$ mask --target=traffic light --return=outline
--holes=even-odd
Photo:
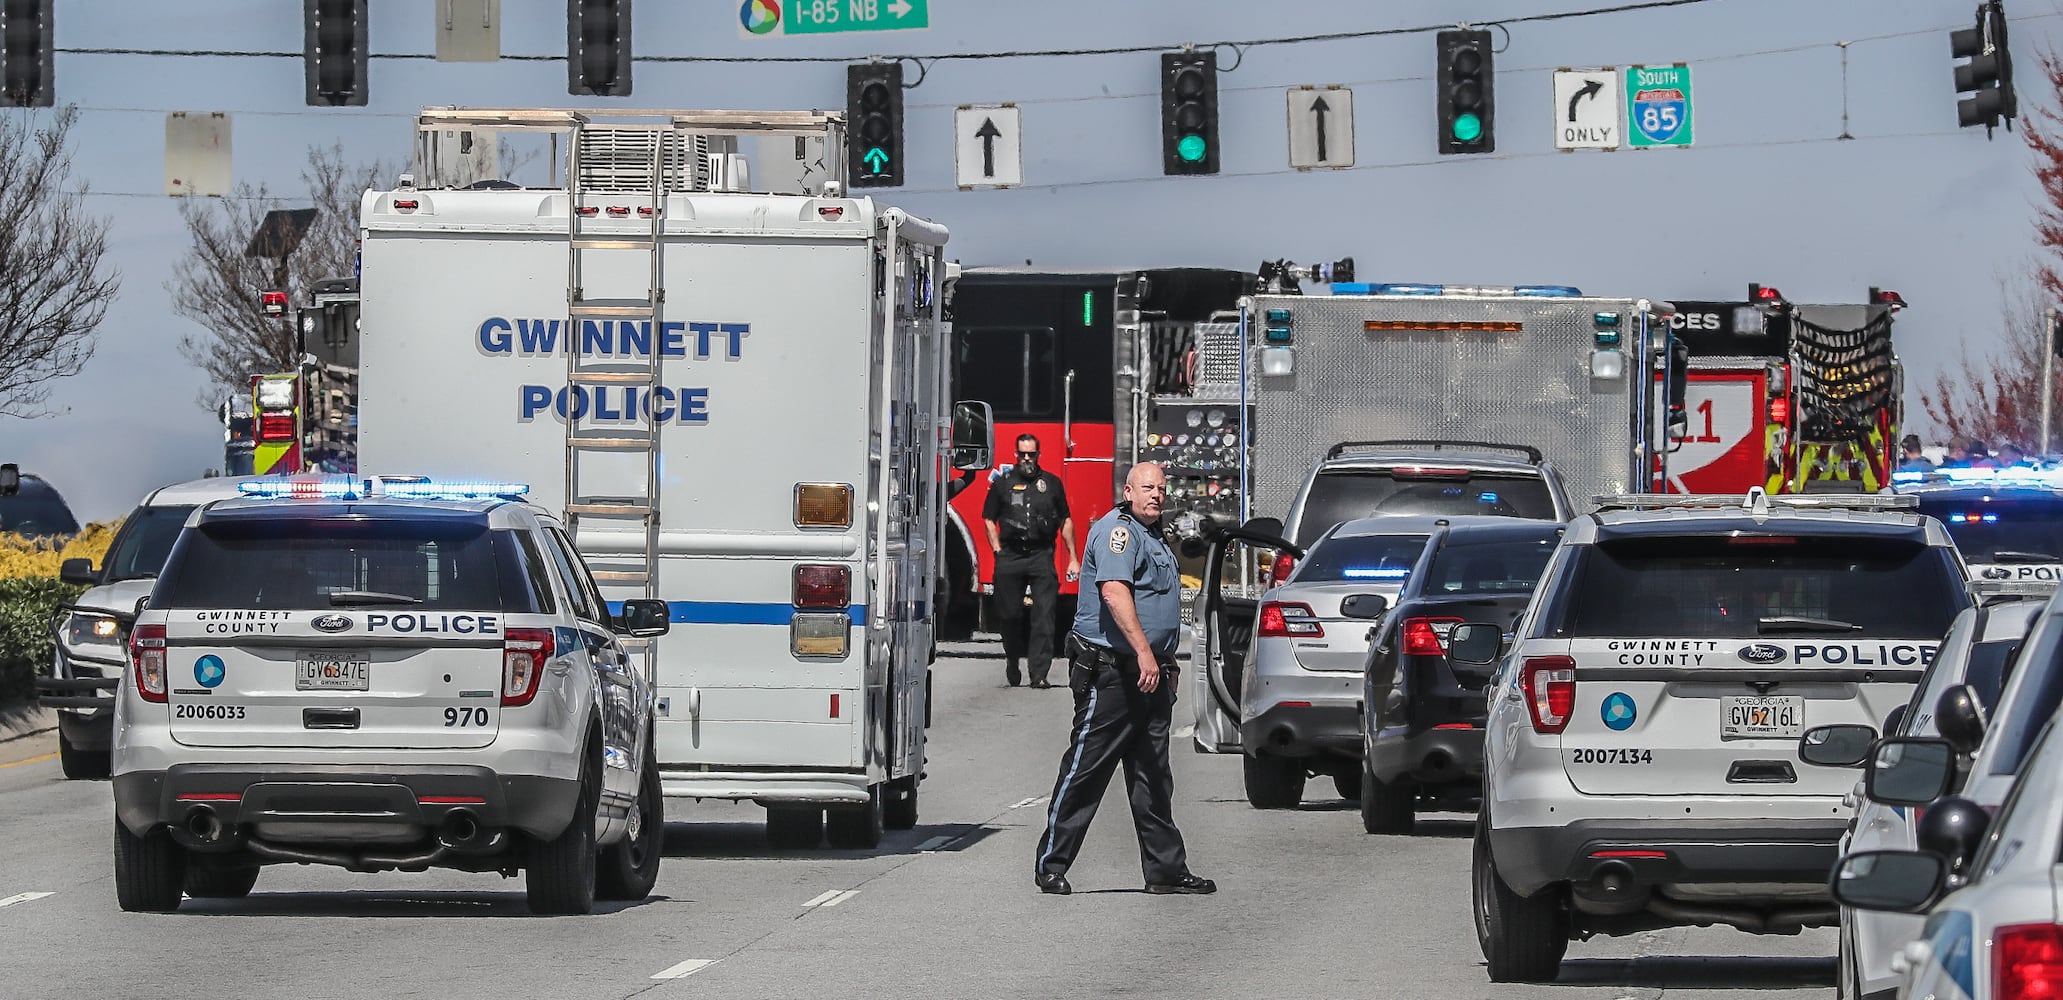
[[[1977,7],[1975,27],[1950,32],[1952,57],[1970,60],[1954,67],[1955,86],[1959,94],[1970,93],[1958,101],[1959,127],[1985,126],[1988,132],[2004,122],[2008,128],[2017,114],[2017,102],[2012,81],[2011,61],[2007,41],[2007,22],[1999,0],[1988,0]]]
[[[304,58],[306,79],[306,104],[313,106],[365,106],[367,102],[367,0],[304,0],[305,26]]]
[[[632,88],[631,0],[568,0],[568,53],[569,93],[581,96],[630,96]]]
[[[16,106],[50,107],[54,102],[52,63],[52,0],[5,0],[0,5],[0,55],[0,93],[4,93],[5,103]]]
[[[1215,174],[1219,172],[1216,59],[1214,50],[1161,53],[1162,122],[1164,175]]]
[[[1437,34],[1438,151],[1443,154],[1486,153],[1494,151],[1494,80],[1490,31],[1485,30],[1447,30]]]
[[[903,74],[900,62],[848,64],[847,111],[848,134],[847,139],[848,176],[851,187],[890,187],[903,185]]]

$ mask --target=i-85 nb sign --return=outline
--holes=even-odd
[[[748,37],[921,29],[928,28],[928,0],[743,0],[738,11],[741,33]]]

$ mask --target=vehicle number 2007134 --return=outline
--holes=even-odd
[[[1578,764],[1628,765],[1646,765],[1654,763],[1652,750],[1628,748],[1579,748],[1571,751],[1572,757],[1571,763]]]

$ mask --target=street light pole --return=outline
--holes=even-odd
[[[2043,368],[2041,382],[2040,454],[2045,457],[2049,454],[2051,442],[2051,422],[2054,399],[2054,382],[2058,312],[2054,306],[2044,309],[2044,346],[2042,354]]]

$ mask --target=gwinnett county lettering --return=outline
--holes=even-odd
[[[528,423],[546,415],[560,420],[626,421],[700,425],[709,422],[709,387],[577,386],[526,384],[517,387],[518,420]],[[533,358],[564,354],[572,340],[569,320],[492,316],[482,321],[475,331],[476,346],[484,356]],[[745,344],[752,333],[750,322],[666,321],[659,324],[656,348],[661,358],[731,363],[743,360]],[[651,321],[611,320],[581,320],[578,347],[583,356],[612,359],[651,357],[656,345]]]

